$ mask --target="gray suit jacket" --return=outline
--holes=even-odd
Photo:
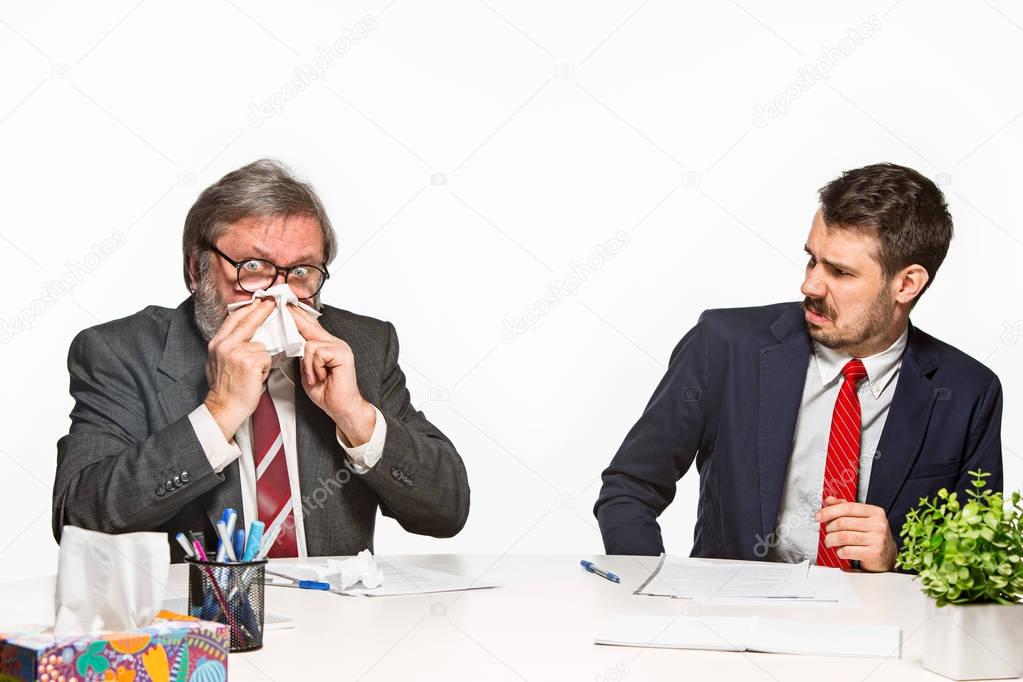
[[[208,540],[224,507],[242,510],[239,464],[236,460],[218,474],[212,470],[187,415],[202,403],[209,389],[204,370],[208,349],[195,324],[191,297],[174,310],[151,305],[134,315],[84,330],[72,342],[69,353],[70,390],[75,402],[69,434],[59,440],[53,499],[53,532],[58,541],[66,524],[112,533],[139,531],[204,531]],[[411,532],[439,537],[452,537],[464,526],[469,510],[469,489],[464,464],[451,442],[412,405],[398,361],[398,340],[392,324],[323,305],[320,323],[331,333],[349,343],[354,353],[359,387],[364,397],[381,411],[388,425],[383,456],[369,472],[360,476],[349,469],[330,418],[312,403],[300,385],[296,387],[297,446],[308,555],[350,555],[372,546],[377,506]],[[172,560],[181,561],[183,551],[171,540]]]

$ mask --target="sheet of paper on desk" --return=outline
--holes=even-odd
[[[902,658],[902,636],[900,627],[889,625],[863,625],[825,624],[764,617],[699,617],[621,614],[612,617],[598,629],[594,642],[598,644],[658,648],[668,648],[796,654],[830,656]]]
[[[771,605],[786,604],[807,604],[849,607],[856,607],[861,604],[854,590],[841,570],[811,566],[807,563],[793,564],[764,562],[746,563],[720,563],[688,558],[669,558],[662,555],[661,560],[648,579],[636,589],[635,594],[672,597],[719,604]]]
[[[649,578],[634,593],[707,601],[712,599],[739,598],[804,599],[814,597],[814,586],[808,579],[809,563],[793,564],[763,562],[741,563],[719,563],[687,558],[670,558],[663,557]]]
[[[495,584],[448,572],[422,568],[414,565],[377,556],[375,558],[379,567],[383,572],[383,580],[380,586],[370,589],[359,583],[346,589],[340,589],[327,561],[308,561],[301,563],[273,563],[273,570],[293,578],[324,581],[336,586],[330,592],[351,596],[392,596],[494,588]]]

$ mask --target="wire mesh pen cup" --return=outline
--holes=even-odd
[[[264,588],[266,560],[232,563],[186,559],[189,569],[188,610],[190,616],[227,625],[230,630],[230,651],[234,653],[256,650],[262,647],[265,612]]]

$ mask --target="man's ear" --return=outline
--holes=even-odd
[[[924,267],[914,263],[900,271],[893,279],[893,294],[897,303],[911,304],[920,295],[930,279],[927,271]]]
[[[194,293],[198,288],[199,276],[198,259],[197,254],[193,253],[188,256],[188,269],[190,284],[190,290]]]

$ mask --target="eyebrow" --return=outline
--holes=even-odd
[[[837,262],[826,259],[819,259],[819,261],[833,268],[852,273],[857,273],[858,271],[854,268],[850,266]],[[814,258],[816,258],[809,249],[808,245],[804,245],[804,252]]]
[[[304,264],[317,264],[322,262],[322,259],[308,254],[302,254],[296,262],[295,265]],[[270,253],[264,250],[258,246],[254,246],[252,249],[256,256],[268,260],[273,260]]]

